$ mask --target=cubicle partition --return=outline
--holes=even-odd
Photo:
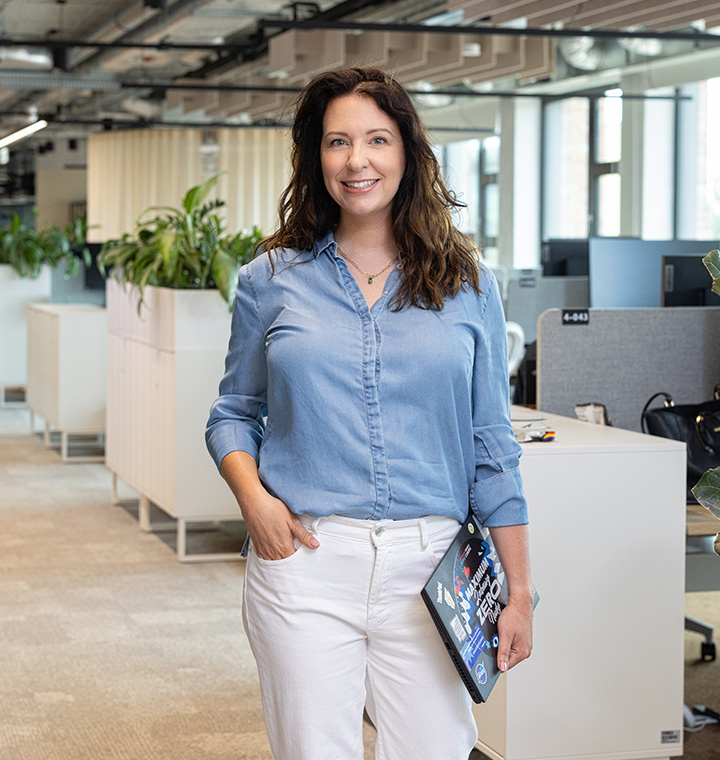
[[[720,306],[714,307],[588,309],[586,319],[564,320],[562,309],[551,309],[543,313],[538,321],[537,408],[544,411],[573,417],[576,404],[591,402],[604,403],[615,427],[641,431],[641,410],[650,396],[660,391],[668,392],[677,403],[692,403],[711,399],[714,386],[720,382]]]

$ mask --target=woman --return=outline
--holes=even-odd
[[[265,718],[273,754],[279,760],[349,760],[363,757],[362,719],[365,707],[378,730],[377,757],[389,760],[465,760],[477,740],[470,700],[451,663],[419,594],[471,507],[490,528],[509,580],[510,600],[500,618],[499,664],[504,671],[530,655],[532,600],[526,533],[527,511],[518,469],[520,450],[509,423],[507,360],[503,315],[495,281],[468,241],[452,225],[450,210],[459,205],[446,190],[424,129],[405,89],[382,70],[367,68],[342,70],[316,76],[300,97],[293,128],[292,178],[281,199],[279,230],[265,241],[267,251],[241,270],[225,374],[208,422],[207,445],[242,509],[250,540],[243,605],[246,630],[258,665]]]

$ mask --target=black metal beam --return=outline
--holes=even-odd
[[[671,32],[631,31],[600,29],[570,29],[524,28],[472,25],[460,25],[454,26],[390,23],[327,21],[311,19],[298,21],[270,19],[259,19],[258,29],[309,30],[328,30],[362,32],[367,31],[388,32],[425,33],[477,35],[562,38],[571,37],[589,37],[605,39],[649,39],[683,41],[720,43],[720,35],[698,32],[689,32],[675,31]]]
[[[80,48],[111,49],[146,49],[162,51],[187,50],[194,50],[240,54],[249,50],[254,50],[255,46],[232,43],[206,44],[194,43],[176,43],[161,41],[156,43],[136,42],[104,42],[68,39],[46,39],[42,40],[0,37],[0,47],[17,47],[55,49]]]
[[[161,128],[165,127],[193,129],[290,129],[293,123],[271,119],[260,120],[252,123],[232,123],[212,121],[193,122],[171,121],[150,119],[146,120],[117,119],[109,118],[98,119],[66,118],[57,115],[39,114],[39,118],[46,120],[50,126],[70,126],[101,127],[107,131],[117,128],[124,129],[145,129],[156,127]],[[427,126],[428,131],[436,131],[466,133],[494,133],[493,129],[488,127],[436,126]]]
[[[473,98],[518,98],[565,99],[573,97],[599,98],[604,97],[632,100],[691,100],[690,96],[677,94],[667,95],[653,95],[624,93],[608,96],[601,92],[576,91],[560,94],[514,91],[485,91],[442,89],[434,90],[418,90],[407,88],[409,95],[418,97],[434,95]],[[203,84],[137,80],[120,82],[121,89],[144,89],[233,92],[271,92],[298,94],[303,91],[303,87],[277,87],[250,85]]]

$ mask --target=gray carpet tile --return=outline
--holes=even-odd
[[[241,622],[242,562],[180,564],[175,557],[174,534],[145,534],[138,529],[136,504],[131,491],[121,492],[122,504],[111,504],[111,476],[102,464],[62,464],[58,451],[46,448],[37,432],[30,434],[28,410],[0,408],[0,733],[0,760],[272,760],[263,725],[256,669]],[[699,636],[687,633],[685,701],[720,708],[720,662],[698,663]],[[720,728],[711,726],[686,738],[685,760],[716,760]],[[720,591],[686,595],[687,613],[720,626]],[[240,540],[234,524],[226,530],[191,533],[188,540],[204,551],[229,551]],[[366,724],[365,759],[374,758],[374,729]]]

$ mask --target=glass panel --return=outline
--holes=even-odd
[[[443,169],[445,178],[448,188],[455,192],[459,200],[466,204],[468,208],[460,209],[456,214],[455,223],[459,230],[470,236],[477,241],[480,233],[480,217],[479,174],[481,141],[477,139],[471,139],[447,144],[445,148],[445,165]]]
[[[618,236],[620,232],[620,173],[599,175],[597,182],[597,235],[602,236]]]
[[[484,186],[483,199],[483,237],[492,239],[498,237],[499,229],[499,188],[497,183],[489,183]]]
[[[544,239],[561,238],[586,238],[588,227],[589,138],[589,101],[584,98],[572,98],[546,104],[544,118],[545,123],[544,172],[543,184],[544,192]]]
[[[500,136],[492,136],[482,140],[482,145],[483,157],[482,166],[483,174],[489,175],[498,174],[500,166]]]
[[[622,100],[618,97],[607,97],[598,99],[596,109],[596,138],[595,161],[600,163],[618,162],[621,156]]]

